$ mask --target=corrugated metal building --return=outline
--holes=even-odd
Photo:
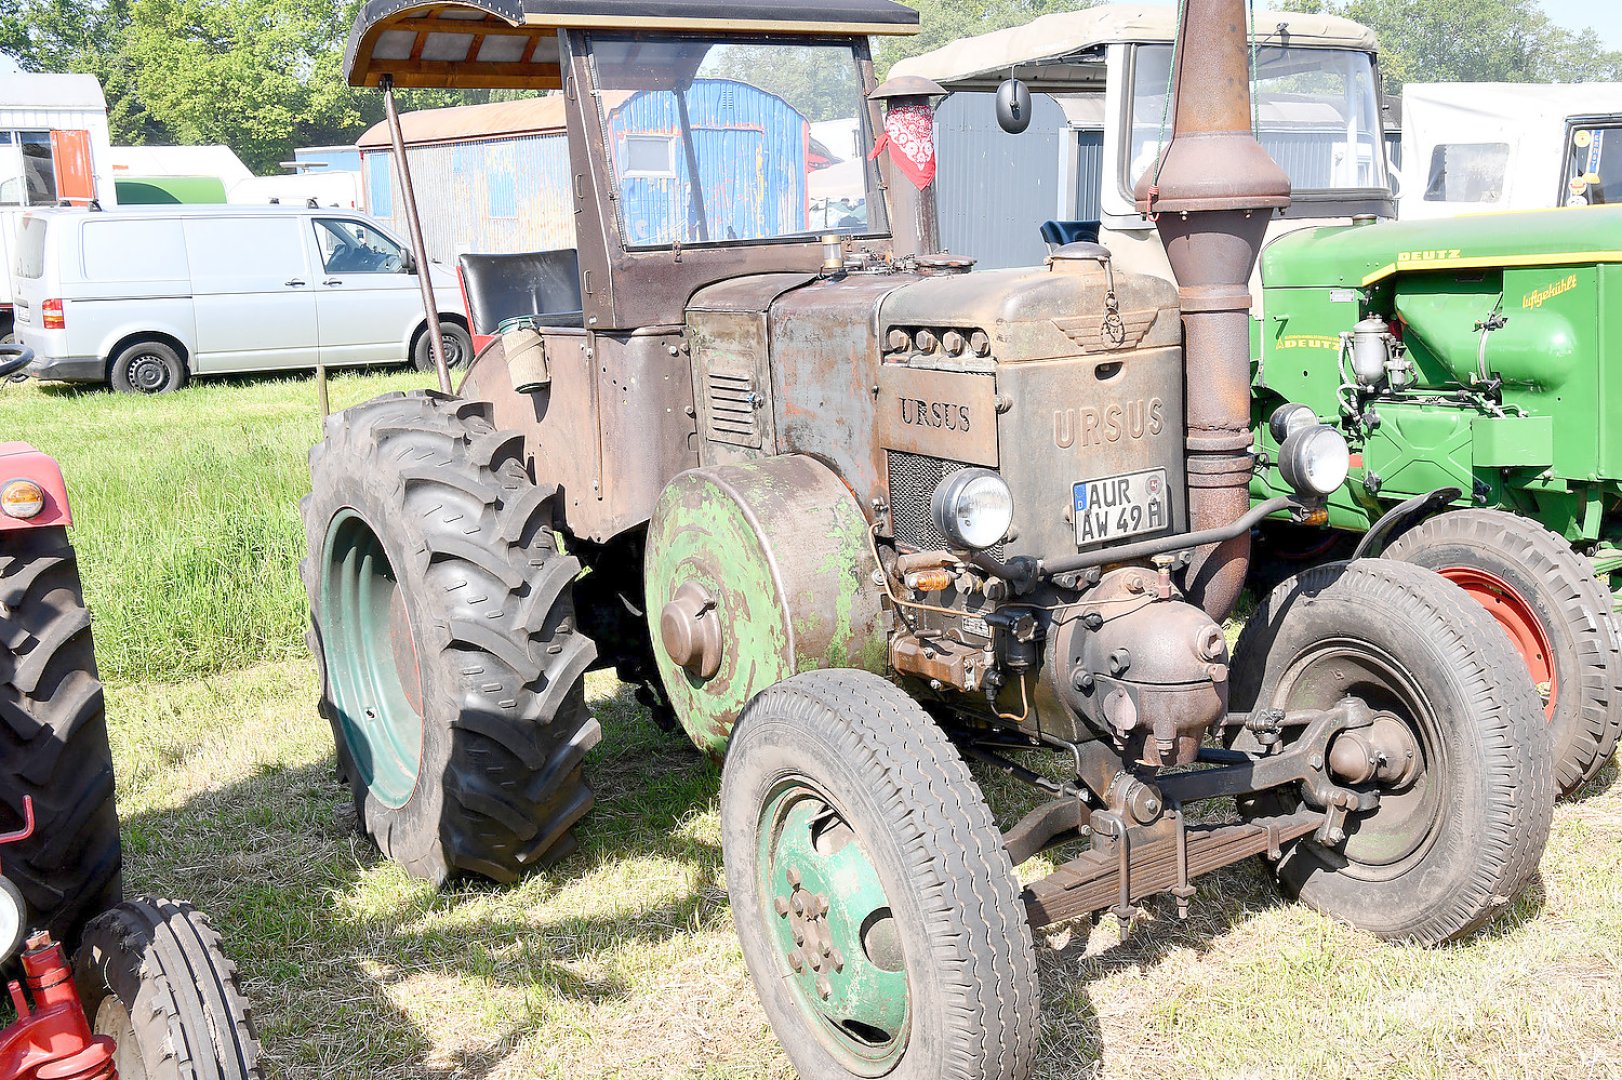
[[[620,163],[629,244],[638,245],[700,239],[700,226],[711,237],[775,235],[807,228],[809,127],[804,117],[778,98],[749,85],[728,80],[700,79],[686,93],[702,199],[691,199],[692,163],[681,137],[675,95],[659,90],[621,96],[609,109],[608,126],[616,161]],[[406,113],[401,118],[430,257],[452,264],[463,253],[498,254],[576,247],[563,97],[554,95],[518,101]],[[406,224],[386,126],[378,124],[359,140],[367,210],[404,233]]]

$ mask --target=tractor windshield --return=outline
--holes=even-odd
[[[1354,50],[1262,45],[1256,49],[1256,107],[1259,142],[1289,175],[1296,196],[1329,193],[1387,191],[1389,184],[1381,132],[1379,91],[1370,54]],[[1131,146],[1122,183],[1127,192],[1152,163],[1170,134],[1170,119],[1165,109],[1173,47],[1157,44],[1137,47],[1132,78]]]
[[[883,231],[882,212],[866,150],[872,145],[855,42],[759,37],[732,41],[675,37],[596,35],[590,43],[594,72],[617,192],[620,223],[627,249],[761,241],[833,232],[865,236]]]

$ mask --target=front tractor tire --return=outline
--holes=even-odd
[[[571,828],[593,805],[581,762],[602,735],[585,702],[584,675],[596,656],[595,646],[575,626],[571,587],[580,564],[556,548],[551,492],[536,485],[525,470],[522,437],[494,430],[489,405],[422,392],[387,396],[328,418],[325,440],[310,452],[312,491],[303,504],[310,555],[303,567],[312,613],[311,643],[322,674],[321,711],[333,725],[340,769],[351,785],[362,826],[382,851],[414,876],[437,883],[462,872],[506,882],[574,850]]]
[[[1353,789],[1379,794],[1377,808],[1348,816],[1343,837],[1321,846],[1314,834],[1286,845],[1274,871],[1282,888],[1317,910],[1384,939],[1435,945],[1471,934],[1516,897],[1535,874],[1550,827],[1555,796],[1552,744],[1540,704],[1519,658],[1489,615],[1457,587],[1419,566],[1379,559],[1325,565],[1279,585],[1260,605],[1236,643],[1231,704],[1236,711],[1329,709],[1348,695],[1367,703],[1380,724],[1399,723],[1417,760],[1392,781],[1374,779]],[[1281,789],[1240,800],[1240,812],[1251,818],[1294,812],[1300,804],[1297,793]],[[1257,750],[1246,734],[1238,740],[1244,749]]]
[[[115,1039],[115,1065],[122,1080],[263,1080],[261,1054],[250,1007],[240,985],[236,967],[223,954],[219,936],[205,917],[183,902],[142,899],[124,902],[91,922],[75,958],[75,981],[93,1033]]]
[[[852,670],[826,670],[795,676],[759,694],[744,711],[733,734],[722,778],[721,813],[727,881],[742,950],[770,1024],[800,1076],[826,1079],[885,1076],[903,1080],[1017,1080],[1028,1074],[1039,1029],[1039,998],[1031,935],[1008,853],[982,796],[957,752],[918,704],[878,675]]]
[[[1609,615],[1612,598],[1587,561],[1577,556],[1563,539],[1534,522],[1499,510],[1466,510],[1436,515],[1398,537],[1383,556],[1431,569],[1459,586],[1491,614],[1509,637],[1543,699],[1554,745],[1557,784],[1562,795],[1569,795],[1599,772],[1614,753],[1622,726],[1622,656]]]
[[[32,799],[34,831],[28,839],[0,850],[0,864],[29,906],[31,927],[48,929],[57,940],[72,946],[85,922],[120,898],[121,848],[102,686],[97,673],[89,612],[85,606],[75,553],[64,529],[49,527],[0,534],[0,833],[19,831],[24,823],[24,797]]]

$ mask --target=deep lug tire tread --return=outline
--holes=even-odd
[[[729,889],[750,969],[764,1002],[774,989],[764,932],[753,937],[743,927],[761,911],[754,878],[756,816],[760,808],[750,800],[749,758],[771,735],[824,744],[861,779],[882,811],[887,832],[903,856],[905,874],[921,906],[943,1012],[933,1041],[919,1039],[916,1019],[912,1043],[892,1077],[1018,1080],[1028,1074],[1040,1029],[1040,1004],[1032,939],[1010,860],[990,811],[956,749],[916,702],[893,684],[866,672],[838,670],[799,675],[763,692],[746,708],[735,730],[722,783],[722,815]],[[801,1076],[835,1077],[844,1074],[810,1033],[774,1027]]]
[[[84,602],[75,553],[62,527],[13,532],[0,545],[0,706],[0,832],[22,827],[24,795],[33,798],[36,831],[28,840],[0,849],[0,865],[28,902],[32,921],[71,946],[87,920],[119,900],[121,893],[121,850],[103,692],[96,667],[90,618]]]
[[[1569,795],[1597,774],[1612,757],[1622,731],[1622,649],[1610,612],[1613,597],[1593,571],[1592,564],[1577,555],[1564,540],[1531,520],[1496,510],[1464,510],[1434,516],[1396,539],[1383,556],[1433,569],[1460,564],[1460,549],[1478,553],[1478,567],[1503,576],[1502,566],[1523,568],[1541,595],[1527,598],[1533,605],[1550,609],[1560,624],[1547,628],[1557,651],[1563,646],[1572,654],[1561,666],[1572,666],[1579,674],[1577,695],[1566,696],[1567,679],[1556,707],[1557,778],[1561,795]]]
[[[1277,867],[1282,888],[1315,908],[1387,939],[1434,945],[1468,936],[1511,903],[1535,876],[1550,830],[1556,793],[1552,743],[1541,704],[1509,639],[1485,611],[1461,589],[1429,571],[1404,562],[1376,559],[1319,566],[1281,584],[1258,606],[1234,648],[1234,708],[1244,710],[1266,701],[1273,684],[1266,662],[1279,637],[1289,635],[1292,619],[1311,619],[1314,605],[1329,604],[1359,608],[1357,622],[1374,641],[1385,642],[1397,634],[1408,648],[1428,648],[1437,678],[1453,683],[1456,690],[1452,747],[1470,761],[1465,797],[1455,790],[1451,814],[1464,802],[1474,808],[1474,820],[1461,822],[1454,846],[1473,860],[1429,906],[1385,901],[1334,872],[1311,873],[1308,859],[1292,861],[1313,838],[1294,841]],[[1427,864],[1419,878],[1448,869]]]
[[[184,903],[137,897],[96,918],[88,927],[76,958],[76,980],[87,1015],[94,1021],[100,1003],[112,996],[128,1011],[139,1053],[150,1080],[262,1080],[261,1051],[250,1006],[241,988],[236,966],[223,954],[220,938],[206,916]]]
[[[556,551],[550,498],[537,498],[522,460],[522,442],[492,428],[490,406],[427,392],[388,395],[329,418],[324,441],[310,454],[313,494],[302,503],[312,556],[302,566],[313,612],[319,612],[319,557],[332,514],[346,505],[358,510],[378,534],[417,615],[419,660],[423,670],[425,723],[449,743],[438,798],[414,795],[404,808],[393,811],[372,799],[351,757],[328,686],[319,624],[310,635],[322,676],[321,711],[333,726],[341,773],[351,784],[363,827],[383,851],[416,876],[439,883],[461,871],[509,883],[570,842],[569,830],[592,806],[581,760],[602,734],[586,707],[583,676],[596,654],[595,645],[575,628],[571,584],[579,564]],[[379,519],[398,523],[392,536]]]

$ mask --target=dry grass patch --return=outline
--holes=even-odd
[[[329,731],[315,714],[312,666],[292,661],[178,686],[120,686],[111,693],[133,886],[191,897],[217,915],[249,982],[276,1075],[292,1078],[789,1077],[759,1009],[732,932],[719,848],[716,770],[676,736],[660,735],[610,678],[594,676],[591,695],[608,735],[591,768],[600,802],[582,831],[581,853],[508,889],[468,883],[439,894],[407,878],[356,835],[349,800],[333,778]],[[1255,862],[1204,879],[1191,921],[1179,925],[1170,903],[1151,903],[1124,943],[1113,920],[1073,923],[1038,935],[1045,1022],[1039,1078],[1168,1076],[1606,1076],[1622,1069],[1622,793],[1612,767],[1584,798],[1561,808],[1540,885],[1479,938],[1433,951],[1385,946],[1278,898]],[[1016,791],[990,784],[1003,814],[1017,813]]]

